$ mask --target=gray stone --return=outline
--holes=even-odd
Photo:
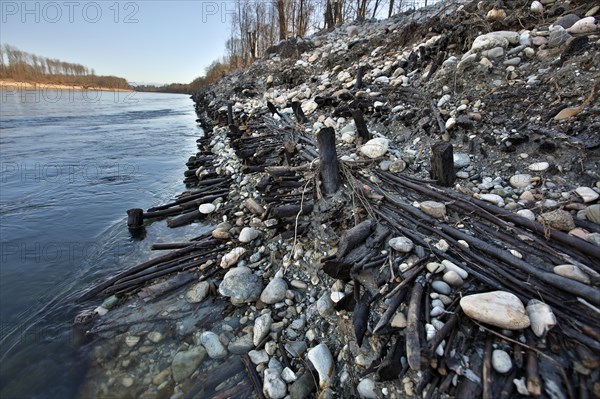
[[[563,29],[557,29],[552,31],[551,31],[548,38],[548,46],[549,48],[553,48],[558,47],[564,44],[572,37],[568,32]]]
[[[187,291],[185,295],[186,300],[190,303],[200,303],[203,299],[207,297],[209,290],[210,286],[207,281],[201,281],[191,286]]]
[[[510,371],[512,367],[512,362],[509,354],[503,350],[497,349],[492,352],[492,365],[495,371],[499,373],[504,374]]]
[[[553,268],[554,273],[573,280],[590,285],[591,281],[588,275],[582,271],[579,267],[574,265],[566,264],[564,265],[558,265]]]
[[[258,300],[262,291],[262,278],[254,274],[237,274],[239,275],[226,276],[221,283],[219,287],[219,293],[226,297],[231,297],[232,304],[241,304]]]
[[[333,313],[334,309],[333,307],[334,305],[332,301],[328,292],[325,292],[317,301],[316,305],[317,311],[321,316],[325,317]]]
[[[269,356],[265,350],[264,349],[262,350],[252,350],[248,352],[248,355],[253,364],[257,365],[265,363],[268,363],[269,359]]]
[[[264,376],[263,387],[263,392],[267,398],[274,399],[280,399],[284,398],[287,391],[287,386],[280,376],[279,370],[269,368],[265,370]]]
[[[227,350],[221,342],[218,335],[211,331],[206,331],[201,334],[200,341],[205,348],[209,357],[212,359],[221,359],[227,355]]]
[[[330,386],[335,370],[334,360],[328,346],[322,343],[309,350],[308,354],[308,358],[315,368],[319,376],[319,385],[322,390]]]
[[[425,201],[420,203],[420,209],[426,214],[436,218],[442,218],[446,216],[446,208],[445,204],[439,202],[431,201]]]
[[[448,295],[452,292],[451,288],[448,284],[443,281],[437,280],[436,280],[431,283],[433,290],[441,294]]]
[[[453,159],[454,167],[456,168],[460,168],[465,167],[469,165],[471,161],[469,155],[464,153],[454,153],[453,155]]]
[[[198,346],[186,351],[178,352],[174,357],[171,366],[173,378],[177,382],[179,382],[190,376],[199,366],[206,355],[206,351],[204,347]]]
[[[306,350],[307,348],[307,344],[303,341],[288,341],[284,346],[286,350],[290,355],[290,356],[295,357],[297,358],[302,356]]]
[[[250,227],[244,227],[241,231],[238,237],[238,240],[243,243],[248,243],[260,236],[260,231],[254,228]]]
[[[578,21],[580,20],[580,17],[576,15],[571,13],[572,14],[567,14],[559,18],[554,24],[555,26],[557,25],[563,27],[564,29],[568,29],[569,28]]]
[[[492,58],[492,59],[499,58],[503,56],[504,56],[504,49],[501,47],[496,47],[489,50],[484,51],[481,53],[483,57]]]
[[[568,232],[576,227],[572,216],[569,212],[564,210],[559,209],[550,212],[542,213],[538,218],[538,222],[542,224],[553,228],[559,230]]]
[[[251,350],[254,346],[253,341],[253,334],[247,334],[242,336],[231,341],[228,345],[228,350],[232,353],[238,355],[244,354]]]
[[[596,200],[600,197],[600,194],[589,187],[579,187],[574,191],[581,197],[585,204],[586,203],[592,202]]]
[[[306,399],[316,388],[315,379],[309,371],[305,371],[303,375],[298,378],[289,388],[289,394],[292,399]]]
[[[364,379],[360,381],[357,387],[357,390],[361,398],[366,399],[377,399],[377,395],[376,390],[375,383],[372,379],[368,378],[364,378]]]
[[[586,219],[597,224],[600,224],[600,204],[595,204],[587,207],[585,211]]]
[[[253,342],[255,346],[258,346],[262,340],[266,337],[270,330],[272,323],[272,319],[270,313],[267,313],[255,319],[254,328],[254,333]]]
[[[271,280],[260,295],[260,299],[263,303],[268,304],[274,304],[281,301],[285,299],[285,295],[288,288],[287,282],[282,278],[276,277]]]
[[[399,252],[407,253],[411,251],[412,250],[414,246],[413,242],[409,238],[401,236],[399,237],[395,237],[391,239],[390,239],[388,243],[390,247]]]
[[[511,186],[515,188],[523,188],[527,187],[530,183],[531,177],[531,175],[527,174],[516,174],[511,177],[509,181]]]

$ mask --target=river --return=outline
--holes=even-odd
[[[182,182],[186,159],[195,153],[195,141],[203,133],[197,125],[192,100],[186,95],[153,93],[97,92],[5,89],[1,92],[0,135],[1,176],[0,183],[0,397],[4,399],[20,398],[75,398],[86,371],[86,357],[72,328],[73,318],[82,308],[72,300],[95,282],[151,256],[147,247],[153,242],[166,242],[199,235],[206,227],[195,224],[172,231],[161,222],[148,226],[145,241],[131,239],[126,226],[126,210],[132,208],[148,208],[168,201],[186,188]]]

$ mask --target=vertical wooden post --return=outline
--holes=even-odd
[[[436,142],[431,149],[431,156],[430,160],[431,166],[430,174],[432,179],[436,180],[440,185],[447,186],[451,186],[454,182],[456,177],[454,172],[453,149],[452,145],[447,142]]]
[[[133,238],[139,239],[143,239],[145,235],[145,229],[143,225],[143,210],[138,208],[134,208],[127,211],[128,218],[127,223],[129,231]]]
[[[307,123],[308,119],[303,112],[302,107],[301,109],[301,104],[299,101],[295,101],[291,104],[295,116],[298,122],[301,123]]]
[[[363,144],[370,140],[371,136],[369,132],[361,110],[357,109],[351,111],[356,126],[357,134],[359,139],[357,143],[358,145]]]
[[[366,66],[359,66],[358,70],[357,71],[356,81],[355,85],[355,89],[358,90],[362,87],[362,81],[364,73],[365,67]]]
[[[335,144],[335,132],[333,128],[329,127],[320,130],[317,135],[317,144],[319,152],[320,166],[320,176],[322,181],[325,194],[328,195],[335,193],[339,188],[340,182],[337,156]]]

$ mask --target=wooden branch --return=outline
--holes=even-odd
[[[486,338],[485,347],[482,376],[483,384],[483,399],[495,399],[492,391],[492,366],[491,362],[492,358],[492,348],[493,338],[490,334]]]
[[[333,128],[322,128],[317,135],[317,142],[319,151],[320,167],[320,175],[325,194],[330,195],[336,192],[340,185],[340,178],[335,142],[335,132]]]
[[[361,109],[352,110],[352,115],[354,120],[358,138],[357,145],[363,144],[370,140],[371,138],[368,128],[364,119],[363,113]]]
[[[452,144],[445,142],[438,142],[431,147],[430,172],[431,178],[436,180],[440,185],[447,186],[451,186],[454,182],[456,178],[454,170],[453,149]]]
[[[419,318],[421,307],[421,300],[425,282],[425,278],[422,274],[416,280],[412,290],[408,311],[406,334],[406,350],[408,363],[411,369],[418,372],[421,368],[421,347]]]

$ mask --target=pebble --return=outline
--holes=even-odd
[[[227,350],[221,342],[218,335],[211,331],[206,331],[201,334],[200,341],[205,348],[208,355],[211,359],[221,359],[227,355]]]
[[[285,367],[282,371],[281,374],[281,378],[287,383],[291,383],[297,380],[297,378],[295,374],[289,367]]]
[[[471,161],[469,155],[464,153],[454,153],[453,155],[453,159],[454,167],[458,169],[458,168],[462,168],[467,166],[470,165]]]
[[[399,252],[407,253],[411,251],[414,247],[413,241],[409,239],[410,238],[399,236],[401,237],[395,237],[391,239],[388,241],[388,245],[395,250]]]
[[[448,295],[450,294],[452,290],[451,288],[446,282],[438,280],[434,280],[431,285],[434,291],[435,291],[441,294]]]
[[[316,384],[315,380],[312,375],[310,371],[306,371],[289,387],[289,391],[291,399],[304,399],[309,397],[312,392],[316,389]]]
[[[512,362],[509,354],[503,350],[497,349],[492,352],[492,365],[495,371],[499,373],[504,374],[510,371],[512,367]]]
[[[246,334],[242,336],[237,338],[236,338],[229,343],[227,347],[228,351],[232,353],[237,355],[241,355],[246,353],[254,347],[252,334]]]
[[[536,299],[531,299],[528,303],[526,309],[531,325],[532,331],[539,337],[543,337],[557,322],[550,306]]]
[[[576,34],[588,33],[596,31],[598,28],[595,18],[593,16],[589,16],[579,20],[576,22],[569,28],[567,30],[569,33]]]
[[[175,382],[179,382],[190,376],[199,366],[207,354],[205,348],[202,346],[197,346],[187,351],[180,351],[174,356],[171,367],[173,378]]]
[[[153,331],[148,334],[148,339],[153,343],[160,343],[164,338],[163,334],[157,331]]]
[[[531,177],[531,175],[527,174],[517,174],[512,176],[509,180],[510,185],[515,188],[523,188],[527,187],[530,183]]]
[[[479,199],[480,199],[484,201],[492,203],[502,208],[505,204],[504,199],[500,196],[496,194],[479,194]]]
[[[322,343],[309,350],[308,354],[308,358],[315,368],[319,376],[319,385],[322,390],[330,386],[334,371],[334,360],[328,347],[323,343]]]
[[[444,308],[442,307],[436,306],[435,308],[434,306],[430,312],[430,316],[433,317],[437,317],[443,314],[444,312]]]
[[[532,171],[539,172],[547,170],[549,167],[550,166],[548,162],[536,162],[538,163],[533,163],[528,166],[528,169]]]
[[[274,304],[281,301],[285,299],[285,295],[288,288],[287,282],[283,278],[277,277],[270,281],[261,294],[260,299],[263,303],[268,304]]]
[[[198,303],[207,297],[209,291],[210,285],[207,281],[201,281],[191,286],[186,292],[185,297],[188,303]]]
[[[553,211],[542,213],[538,218],[538,222],[542,224],[546,225],[555,229],[568,232],[576,227],[573,218],[571,214],[564,210],[558,209]]]
[[[445,270],[445,266],[443,264],[436,262],[429,262],[426,266],[427,270],[431,273],[437,273],[441,272]]]
[[[597,224],[600,224],[600,204],[595,204],[587,207],[585,211],[586,219]]]
[[[134,379],[131,377],[127,376],[122,378],[121,382],[124,387],[128,388],[132,386],[134,382]]]
[[[265,349],[261,349],[263,350],[252,350],[248,352],[248,355],[253,364],[257,365],[262,364],[267,364],[269,360],[269,356]]]
[[[463,279],[459,275],[459,274],[452,270],[448,270],[443,276],[443,280],[451,286],[458,287],[462,286],[464,283]]]
[[[260,236],[260,231],[254,228],[250,227],[244,227],[241,231],[238,237],[238,240],[243,243],[248,243]]]
[[[207,204],[201,204],[198,209],[201,214],[209,214],[215,211],[216,207],[214,204],[210,203],[205,203]]]
[[[333,303],[329,295],[326,291],[317,301],[316,305],[317,311],[320,315],[324,317],[328,316],[332,314],[334,310]]]
[[[442,265],[444,265],[446,271],[447,270],[453,271],[455,272],[463,279],[467,279],[469,275],[468,274],[465,270],[446,259],[442,261]]]
[[[225,276],[219,287],[219,293],[226,297],[230,297],[233,304],[236,305],[249,302],[254,302],[259,299],[260,296],[263,289],[262,278],[254,274],[249,274],[246,273],[242,274],[235,274],[232,276]]]
[[[364,155],[371,159],[380,157],[384,155],[388,151],[389,145],[389,140],[385,138],[375,138],[368,141],[360,148],[360,152]]]
[[[372,379],[368,378],[364,378],[364,379],[360,381],[357,387],[358,392],[360,397],[364,399],[377,399],[377,395],[376,390],[375,383]]]
[[[287,352],[293,357],[301,357],[307,349],[307,344],[303,341],[288,341],[284,346]]]
[[[553,268],[554,273],[573,280],[589,285],[591,282],[589,276],[585,273],[578,267],[574,265],[566,264],[564,265],[558,265]]]
[[[586,203],[592,202],[596,200],[600,197],[600,194],[595,191],[591,188],[587,187],[579,187],[574,191],[581,197],[585,204]]]
[[[253,342],[255,346],[258,346],[261,342],[267,335],[270,331],[271,327],[273,321],[270,313],[267,313],[261,316],[260,316],[255,319],[254,328]]]
[[[517,296],[511,293],[503,291],[495,291],[491,292],[464,296],[460,301],[461,308],[467,316],[478,321],[496,326],[504,329],[517,330],[529,327],[530,321],[528,316],[522,303]]]
[[[407,325],[407,320],[405,315],[401,312],[397,312],[393,318],[391,322],[391,326],[395,328],[405,328]]]
[[[420,209],[426,214],[436,218],[444,218],[446,215],[446,208],[445,204],[439,202],[431,201],[425,201],[420,203]]]
[[[223,256],[220,263],[220,267],[224,268],[228,268],[237,263],[240,258],[245,254],[247,250],[245,248],[241,247],[238,247],[234,248],[228,253]]]
[[[285,397],[287,392],[287,385],[281,378],[279,370],[271,368],[264,369],[263,393],[267,398],[272,399],[281,399]]]

